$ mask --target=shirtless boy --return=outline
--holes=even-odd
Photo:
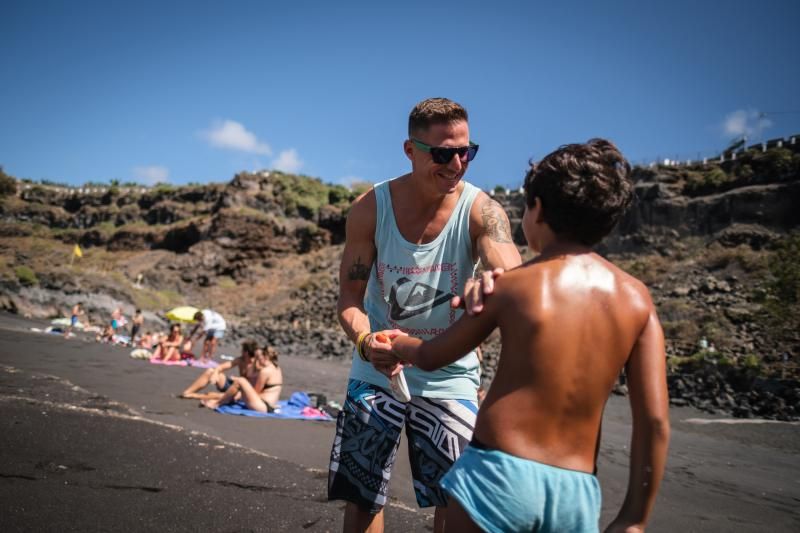
[[[441,482],[450,498],[445,522],[447,531],[597,531],[600,512],[600,487],[594,474],[604,405],[621,369],[626,369],[633,420],[629,483],[624,505],[607,531],[642,531],[647,523],[664,470],[669,437],[668,401],[663,333],[647,288],[639,281],[592,252],[590,248],[610,232],[631,200],[630,166],[613,144],[597,138],[586,143],[563,146],[530,169],[525,179],[526,209],[522,222],[527,244],[541,255],[500,277],[478,316],[465,315],[443,334],[429,341],[399,335],[392,343],[397,358],[429,371],[447,365],[478,345],[496,327],[500,327],[503,343],[497,374],[478,415],[472,443]],[[403,366],[377,352],[372,362],[390,374]]]
[[[257,347],[256,341],[249,340],[242,343],[240,356],[230,361],[226,361],[213,368],[205,370],[180,396],[186,399],[196,399],[205,400],[221,398],[228,389],[234,382],[232,377],[226,376],[225,371],[237,368],[240,376],[255,381],[258,376],[258,372],[255,368],[255,358]],[[215,384],[217,391],[203,393],[199,391],[211,384]]]

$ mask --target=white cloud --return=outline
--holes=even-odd
[[[297,173],[302,167],[304,163],[303,161],[299,159],[296,149],[290,149],[281,151],[278,157],[272,161],[272,166],[274,169],[289,173]]]
[[[772,122],[761,113],[755,110],[745,110],[741,109],[733,112],[727,115],[723,123],[723,132],[726,137],[734,137],[745,136],[752,138],[759,135],[766,129],[772,126]]]
[[[334,182],[348,187],[368,183],[372,183],[367,180],[361,177],[353,175],[349,175],[338,178]]]
[[[272,148],[265,142],[259,141],[256,135],[246,129],[243,124],[232,120],[215,121],[210,129],[202,131],[199,134],[211,145],[218,148],[240,151],[265,155],[272,155]]]
[[[134,179],[148,185],[153,185],[157,183],[162,183],[167,181],[169,177],[169,169],[163,166],[140,166],[134,168],[133,171]]]

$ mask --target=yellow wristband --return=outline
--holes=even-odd
[[[358,355],[362,360],[367,361],[365,353],[364,344],[365,339],[370,335],[370,332],[363,332],[358,335],[356,343],[356,347]]]
[[[362,359],[366,362],[370,362],[369,356],[367,351],[372,337],[372,333],[368,333],[362,341],[361,346],[361,355]]]

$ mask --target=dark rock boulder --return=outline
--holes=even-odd
[[[191,247],[200,242],[204,237],[204,230],[198,225],[193,222],[185,226],[170,228],[154,246],[154,248],[169,250],[180,254],[187,253]]]

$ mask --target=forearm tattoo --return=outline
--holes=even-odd
[[[360,255],[356,260],[354,264],[349,268],[348,273],[348,279],[352,281],[359,280],[368,280],[370,272],[370,268],[366,265],[361,262]]]
[[[496,201],[488,198],[481,207],[481,215],[486,234],[492,241],[499,243],[512,243],[510,224],[507,217],[501,205]]]

